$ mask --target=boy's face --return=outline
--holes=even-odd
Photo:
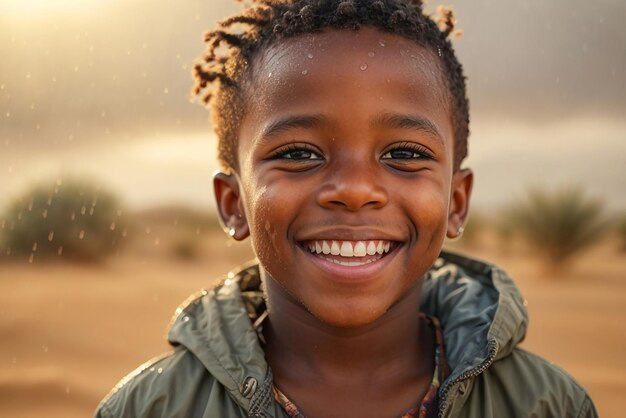
[[[420,282],[439,254],[446,234],[454,237],[465,219],[473,175],[467,170],[453,171],[453,133],[446,89],[435,55],[410,41],[368,27],[357,31],[332,31],[289,39],[271,47],[252,64],[254,77],[240,130],[238,154],[239,171],[231,176],[218,175],[215,181],[218,206],[227,226],[236,228],[235,238],[242,239],[250,233],[255,251],[265,272],[286,291],[281,297],[290,297],[328,325],[355,326],[374,322]]]

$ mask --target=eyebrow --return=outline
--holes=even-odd
[[[399,129],[407,129],[414,130],[431,134],[435,139],[443,143],[443,136],[435,124],[431,121],[427,119],[412,115],[391,113],[382,113],[376,117],[372,123],[375,126],[389,127]]]
[[[262,129],[261,135],[258,137],[262,140],[270,138],[273,136],[291,129],[300,128],[315,128],[327,123],[327,118],[320,115],[296,115],[294,116],[290,116],[274,121]]]

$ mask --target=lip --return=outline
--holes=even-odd
[[[372,262],[356,266],[348,266],[336,263],[328,260],[319,255],[312,253],[299,242],[296,247],[303,254],[305,258],[324,273],[323,276],[338,284],[363,284],[375,280],[379,273],[387,267],[393,260],[403,246],[400,242],[394,241],[391,250],[380,258]]]

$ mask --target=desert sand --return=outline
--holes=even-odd
[[[0,329],[2,336],[0,347],[0,417],[45,417],[72,418],[91,416],[99,401],[120,378],[148,359],[168,350],[165,338],[168,323],[176,308],[188,295],[202,288],[207,288],[239,263],[253,257],[247,245],[229,245],[220,230],[206,236],[203,241],[202,256],[194,261],[181,261],[157,251],[143,251],[115,256],[98,265],[83,265],[18,261],[0,263]],[[608,242],[579,257],[564,273],[548,272],[535,258],[524,252],[498,250],[496,243],[477,243],[459,250],[500,264],[514,277],[526,297],[530,314],[530,330],[522,346],[562,366],[590,391],[602,418],[622,417],[626,387],[626,259],[615,243]],[[155,242],[155,246],[165,247],[165,242]]]

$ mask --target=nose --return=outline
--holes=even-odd
[[[318,195],[318,201],[321,206],[329,209],[340,208],[352,211],[357,211],[366,208],[380,208],[386,205],[388,201],[388,194],[381,182],[380,174],[369,164],[357,161],[340,163],[331,173]]]

